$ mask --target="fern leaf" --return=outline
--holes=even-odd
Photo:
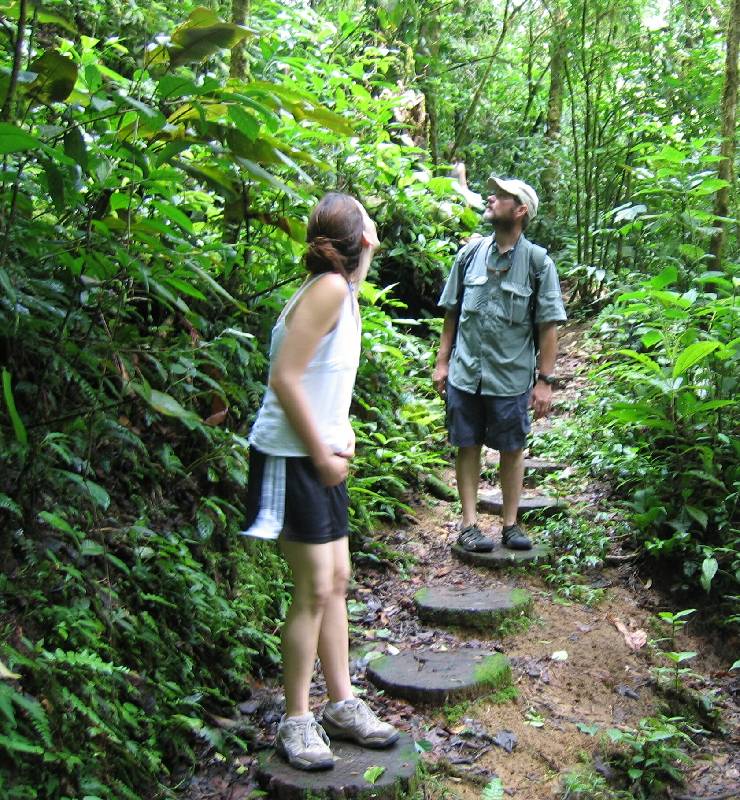
[[[494,777],[485,787],[481,795],[481,800],[503,800],[504,794],[504,788],[500,778]]]

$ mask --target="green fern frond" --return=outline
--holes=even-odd
[[[481,795],[481,800],[503,800],[504,796],[504,788],[500,778],[494,777],[485,787]]]
[[[6,494],[0,493],[0,509],[5,509],[18,518],[22,518],[22,510],[20,506]]]

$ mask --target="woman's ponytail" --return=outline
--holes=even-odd
[[[307,234],[308,247],[305,258],[306,268],[313,274],[320,274],[326,272],[337,272],[348,280],[359,265],[359,259],[362,249],[364,223],[361,209],[358,202],[350,195],[339,193],[328,193],[314,209],[309,219]]]

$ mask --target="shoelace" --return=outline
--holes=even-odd
[[[304,745],[307,749],[311,747],[312,744],[323,744],[324,742],[323,738],[320,733],[319,725],[315,719],[312,719],[304,728]]]
[[[369,706],[360,700],[355,704],[361,718],[361,725],[368,723],[374,723],[378,720],[376,716]]]

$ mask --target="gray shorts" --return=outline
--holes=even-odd
[[[448,380],[446,390],[447,410],[446,414],[449,442],[456,447],[465,447],[483,445],[500,451],[507,452],[524,449],[527,435],[532,427],[528,410],[530,391],[514,397],[498,397],[467,393],[451,385]]]

